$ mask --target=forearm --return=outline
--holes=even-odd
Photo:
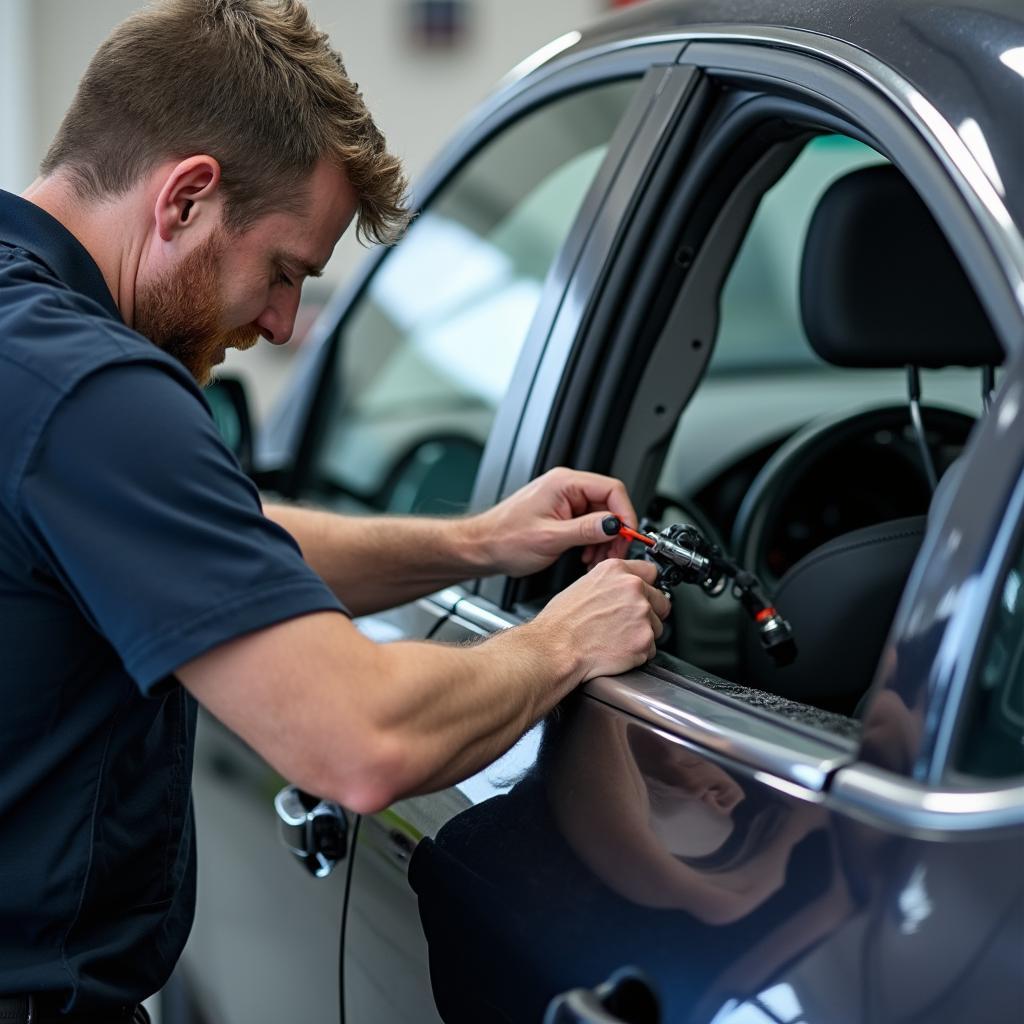
[[[438,790],[466,778],[498,758],[582,680],[582,662],[569,636],[553,636],[550,630],[532,622],[473,645],[457,647],[438,644],[410,643],[391,644],[379,650],[392,683],[378,709],[382,734],[391,737],[399,766],[393,774],[395,790],[391,798]]]
[[[351,517],[293,506],[267,505],[265,514],[295,537],[308,564],[317,572],[354,614],[361,615],[402,604],[449,585],[496,571],[488,542],[476,518],[436,519],[405,517]]]
[[[441,788],[475,772],[499,756],[584,677],[585,665],[578,652],[586,646],[561,633],[563,629],[532,622],[475,645],[463,647],[422,642],[377,645],[362,637],[345,618],[334,613],[317,613],[286,621],[229,642],[178,669],[177,675],[200,702],[244,739],[283,775],[304,789],[335,800],[360,813],[372,813],[403,796]]]

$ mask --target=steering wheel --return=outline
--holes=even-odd
[[[798,560],[827,541],[855,529],[898,518],[926,514],[932,496],[906,405],[888,405],[813,422],[795,433],[766,462],[747,491],[736,518],[731,551],[771,589]],[[960,452],[975,421],[963,412],[927,405],[921,409],[927,441],[939,476]]]

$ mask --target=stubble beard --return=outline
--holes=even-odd
[[[261,333],[251,324],[226,331],[220,328],[222,308],[218,292],[219,266],[226,243],[223,232],[217,232],[184,258],[178,267],[140,289],[136,297],[134,327],[160,348],[180,361],[202,388],[211,383],[213,366],[220,361],[226,348],[249,349],[258,342]]]

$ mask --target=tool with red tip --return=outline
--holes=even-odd
[[[717,596],[724,591],[728,579],[732,580],[732,592],[754,623],[762,646],[779,667],[789,663],[796,657],[796,646],[790,625],[765,596],[763,587],[757,578],[727,557],[719,548],[708,542],[696,528],[687,524],[674,524],[653,535],[625,526],[617,516],[609,515],[602,521],[602,527],[607,536],[619,536],[641,543],[645,548],[644,556],[660,567],[656,583],[667,595],[672,587],[684,582],[700,586],[709,596]]]
[[[638,541],[649,546],[654,546],[656,542],[654,538],[647,534],[632,529],[622,524],[618,517],[609,514],[602,522],[602,527],[605,533],[610,536],[618,535],[633,540]]]

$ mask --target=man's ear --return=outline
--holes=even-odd
[[[219,220],[221,200],[219,188],[221,171],[219,163],[214,157],[197,154],[178,163],[167,173],[157,197],[154,214],[158,234],[163,241],[169,242],[184,229],[195,224]]]

